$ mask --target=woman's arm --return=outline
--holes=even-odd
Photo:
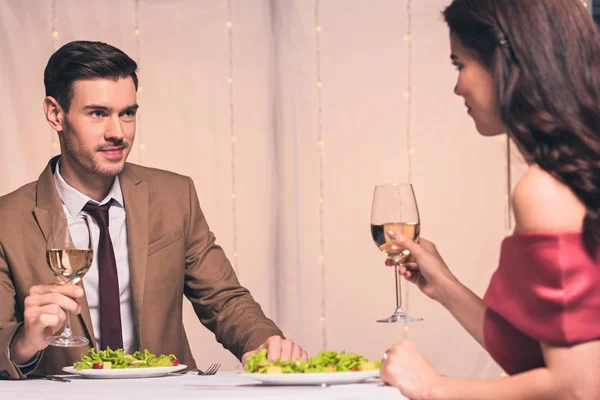
[[[468,399],[509,399],[522,400],[531,399],[542,400],[546,399],[561,400],[590,400],[600,398],[600,345],[600,341],[593,341],[570,347],[557,347],[542,343],[541,347],[547,367],[533,370],[502,379],[494,380],[460,380],[446,379],[438,383],[432,390],[431,397],[437,400]]]
[[[595,400],[600,398],[600,361],[600,341],[589,342],[569,347],[557,347],[542,343],[541,347],[547,367],[529,371],[509,377],[493,380],[471,380],[442,378],[414,345],[407,339],[387,349],[381,369],[381,380],[385,383],[398,387],[404,395],[411,399],[456,400],[484,399],[489,400],[527,400],[531,399],[540,400]]]
[[[410,259],[400,266],[399,273],[407,279],[419,287],[421,291],[429,297],[437,301],[449,311],[469,333],[473,338],[483,346],[483,327],[486,307],[481,299],[456,279],[447,266],[433,243],[423,238],[416,243],[395,232],[386,232],[391,240],[397,245],[410,251]]]
[[[461,283],[457,281],[456,284],[449,286],[443,296],[440,297],[439,301],[454,317],[464,328],[481,346],[485,347],[484,341],[483,330],[485,314],[487,309],[482,299]]]

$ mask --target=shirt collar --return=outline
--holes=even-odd
[[[54,176],[54,182],[59,196],[63,204],[67,207],[68,211],[72,214],[80,213],[85,205],[90,202],[96,205],[102,205],[113,199],[113,204],[122,208],[124,204],[122,190],[120,185],[119,176],[116,177],[110,190],[106,197],[99,203],[70,186],[66,182],[60,173],[60,158],[56,164]]]

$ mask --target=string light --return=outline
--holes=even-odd
[[[319,257],[322,289],[321,296],[321,325],[322,343],[321,345],[323,350],[327,350],[327,303],[325,250],[324,227],[324,180],[323,167],[324,147],[322,117],[322,87],[323,85],[321,77],[321,44],[320,37],[322,29],[320,22],[320,0],[316,0],[314,12],[316,39],[316,53],[317,93],[317,104],[318,118],[317,135],[318,139],[317,144],[319,163],[319,223],[320,229],[319,233],[320,253]]]
[[[138,65],[141,65],[141,41],[140,18],[140,5],[139,0],[135,0],[135,29],[134,29],[136,49],[135,54],[136,61]],[[136,133],[137,139],[139,143],[139,151],[137,156],[139,164],[142,164],[142,156],[146,149],[144,141],[143,142],[142,117],[140,113],[136,113]],[[138,92],[138,103],[140,103],[140,98],[139,94],[143,93],[143,87],[140,85],[138,85],[137,94]]]
[[[233,264],[236,274],[239,274],[239,256],[237,242],[237,216],[236,173],[236,150],[237,138],[235,134],[234,91],[234,77],[233,58],[234,50],[233,46],[232,11],[232,7],[231,0],[228,0],[228,11],[226,24],[228,35],[228,44],[229,66],[228,77],[227,81],[229,94],[229,109],[230,113],[229,118],[231,145],[231,180],[232,234],[232,248],[234,256]]]
[[[57,19],[56,4],[56,0],[51,0],[51,44],[52,52],[55,52],[57,49],[57,39],[59,35],[57,28]],[[51,128],[49,129],[50,135],[50,157],[57,155],[58,144],[56,140],[56,132]]]
[[[415,150],[412,145],[412,95],[412,39],[412,0],[406,0],[407,25],[404,39],[407,44],[407,56],[406,60],[407,64],[406,68],[407,72],[407,87],[405,91],[406,105],[406,116],[407,114],[405,130],[407,151],[408,155],[407,160],[407,174],[408,182],[412,184],[412,161]],[[410,295],[410,285],[405,285],[405,295],[404,308],[406,312],[408,312]],[[408,326],[405,322],[403,333],[405,340],[408,336]],[[402,285],[402,280],[397,284]]]

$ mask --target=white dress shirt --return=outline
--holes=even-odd
[[[99,203],[68,185],[59,172],[60,159],[56,166],[54,181],[58,194],[62,201],[66,215],[80,213],[86,204],[90,202],[96,205],[102,205],[113,199],[112,205],[109,209],[109,231],[115,255],[119,285],[121,319],[124,349],[126,353],[132,353],[139,349],[135,330],[133,304],[131,294],[126,217],[126,213],[123,196],[118,176],[116,178],[107,196]],[[94,256],[91,268],[83,278],[83,284],[88,304],[98,350],[102,342],[100,326],[99,277],[97,254],[100,230],[98,225],[94,219],[90,218],[90,226]],[[72,238],[75,243],[87,240],[87,234],[83,225],[74,225],[69,227]]]

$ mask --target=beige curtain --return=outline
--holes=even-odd
[[[479,137],[459,98],[452,93],[456,75],[449,61],[448,33],[439,13],[449,0],[412,1],[412,80],[408,81],[407,3],[399,0],[321,0],[316,14],[314,0],[197,0],[33,0],[0,0],[0,194],[5,194],[34,179],[57,149],[52,146],[55,137],[42,116],[43,70],[52,51],[72,39],[101,40],[121,48],[138,61],[141,84],[138,135],[130,161],[192,176],[198,189],[201,204],[221,245],[238,264],[239,278],[290,338],[297,340],[312,354],[322,349],[324,341],[329,349],[361,352],[374,359],[405,335],[401,325],[380,325],[374,321],[394,311],[393,274],[370,238],[369,221],[373,186],[378,183],[406,180],[411,156],[412,176],[421,215],[423,236],[436,242],[452,271],[468,286],[482,296],[497,262],[501,240],[507,232],[505,139]],[[423,317],[425,321],[410,325],[407,333],[441,373],[459,377],[500,377],[500,369],[445,310],[412,288],[409,297],[409,313]],[[228,370],[239,367],[237,361],[201,326],[189,306],[183,316],[199,366],[220,360]],[[407,152],[407,87],[410,82],[412,156]],[[320,44],[318,49],[315,15],[320,19]],[[513,180],[525,167],[516,160]],[[227,23],[230,19],[232,38],[230,47]],[[319,123],[324,141],[319,144]],[[234,79],[229,85],[230,65]]]

